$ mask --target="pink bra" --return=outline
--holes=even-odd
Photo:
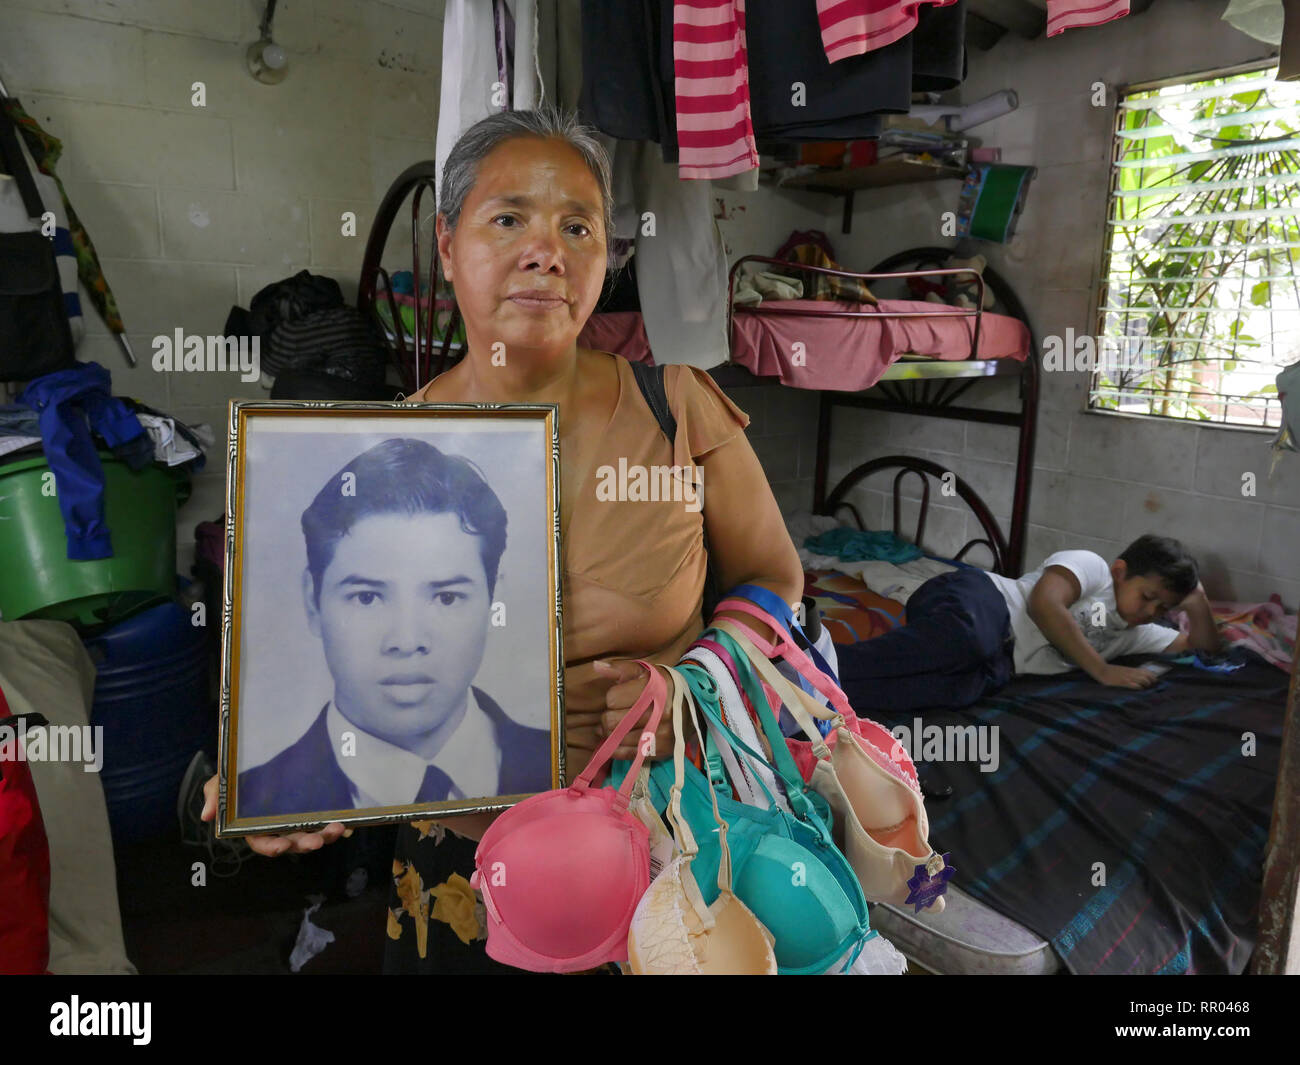
[[[641,660],[650,677],[638,700],[595,754],[572,786],[532,796],[503,813],[483,836],[476,851],[472,885],[482,893],[488,924],[487,954],[500,962],[536,972],[572,972],[628,958],[628,929],[634,912],[649,884],[648,828],[628,810],[631,792],[648,749],[642,742],[620,789],[590,787],[591,780],[649,708],[653,708],[643,733],[655,733],[665,709],[667,687],[662,672]]]

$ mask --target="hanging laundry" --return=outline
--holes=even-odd
[[[497,63],[497,84],[493,86],[494,109],[531,110],[540,106],[542,96],[541,63],[538,52],[539,34],[539,12],[537,0],[492,0],[493,10],[494,45]],[[500,108],[496,107],[495,100],[500,100]]]
[[[511,52],[513,60],[511,110],[530,110],[538,108],[542,102],[541,73],[538,54],[538,0],[512,0],[514,16],[514,37]]]
[[[826,56],[816,10],[812,4],[790,4],[783,0],[749,0],[747,32],[752,118],[756,136],[761,139],[795,141],[876,139],[881,133],[883,113],[905,113],[910,109],[912,89],[912,45],[909,39],[831,65]]]
[[[492,0],[493,14],[494,42],[497,65],[497,77],[500,85],[506,92],[505,105],[506,109],[513,109],[513,80],[515,24],[514,19],[506,0]]]
[[[730,355],[726,329],[727,261],[720,234],[712,214],[711,186],[700,182],[679,180],[677,168],[661,161],[653,143],[618,142],[614,151],[615,233],[622,235],[619,219],[625,217],[635,222],[643,212],[654,212],[657,236],[641,234],[639,227],[634,230],[638,292],[645,332],[656,364],[686,363],[705,370],[726,361]],[[674,234],[673,239],[664,239],[664,233]]]
[[[912,92],[946,92],[959,86],[966,78],[965,28],[966,24],[967,0],[956,0],[945,6],[924,7],[919,10],[915,29],[906,39],[911,40],[913,53]]]
[[[1130,10],[1130,0],[1046,0],[1048,13],[1046,33],[1048,37],[1059,35],[1067,29],[1083,28],[1098,25],[1128,15]]]
[[[945,6],[957,0],[816,0],[823,45],[827,58],[831,63],[889,45],[912,32],[917,24],[919,10],[925,5]]]
[[[501,106],[492,107],[493,85],[499,78],[493,6],[478,0],[447,0],[444,11],[441,84],[436,141],[436,180],[440,191],[443,168],[453,146],[465,130]]]
[[[745,0],[677,0],[673,8],[673,46],[678,140],[681,178],[723,178],[758,168],[759,161],[751,115],[747,57]]]
[[[628,141],[651,141],[660,145],[664,162],[678,162],[673,45],[673,5],[671,0],[583,0],[581,7],[581,43],[583,76],[580,111],[584,120],[611,137]]]

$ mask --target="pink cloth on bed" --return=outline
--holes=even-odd
[[[654,363],[640,312],[593,313],[579,335],[578,342],[583,347],[617,354],[632,362]]]
[[[828,308],[830,301],[764,301],[758,313],[739,311],[734,317],[731,359],[757,375],[778,377],[783,384],[801,388],[855,391],[872,387],[899,356],[906,353],[960,361],[968,357],[975,320],[944,307],[919,301],[882,300],[874,311],[923,310],[939,314],[928,318],[819,318],[800,315],[764,315],[763,308]],[[584,346],[620,354],[632,362],[653,362],[640,314],[633,312],[593,314],[578,339]],[[1028,356],[1029,332],[1023,321],[1008,316],[986,313],[981,318],[979,357],[1023,360]],[[835,303],[839,309],[863,309],[862,304]]]
[[[870,316],[854,318],[820,318],[801,315],[767,315],[761,311],[775,308],[828,307],[827,301],[765,301],[758,313],[737,312],[733,332],[732,360],[760,376],[777,376],[783,384],[799,388],[856,391],[871,387],[902,354],[913,354],[948,360],[968,359],[975,321],[952,310],[919,301],[883,300],[872,311],[928,310],[941,312],[939,316],[923,318],[887,318]],[[1028,355],[1029,333],[1022,321],[1006,316],[986,313],[981,318],[979,358],[1013,358],[1023,361]],[[836,303],[839,309],[868,309],[858,304]]]
[[[1297,616],[1286,612],[1279,595],[1274,593],[1268,602],[1249,604],[1230,602],[1211,602],[1212,611],[1218,624],[1221,637],[1231,646],[1244,646],[1254,651],[1286,672],[1291,672],[1297,636]]]

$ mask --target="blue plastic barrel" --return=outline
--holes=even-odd
[[[83,642],[97,667],[91,725],[102,726],[103,760],[101,774],[112,833],[116,843],[136,842],[177,830],[177,794],[183,775],[196,750],[211,746],[216,728],[215,710],[209,703],[206,629],[192,625],[190,611],[173,601],[148,609]]]

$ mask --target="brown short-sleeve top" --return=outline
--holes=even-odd
[[[678,498],[658,501],[637,499],[633,468],[671,467],[686,468],[743,432],[750,420],[705,372],[683,364],[666,367],[665,387],[678,430],[671,446],[639,390],[629,362],[618,357],[619,396],[599,453],[577,494],[572,514],[562,528],[563,597],[566,706],[574,710],[602,710],[608,682],[589,665],[596,658],[647,658],[674,664],[700,631],[707,558],[703,543],[703,512],[686,491],[668,493]],[[662,498],[666,479],[661,473],[656,478]],[[620,459],[629,472],[620,479]]]

